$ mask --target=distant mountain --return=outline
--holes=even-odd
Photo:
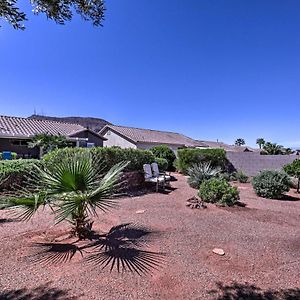
[[[100,118],[88,117],[78,117],[74,116],[68,117],[57,117],[38,115],[31,115],[29,118],[33,119],[46,120],[62,122],[69,123],[79,124],[96,132],[98,132],[106,125],[111,124],[111,123],[105,120]]]

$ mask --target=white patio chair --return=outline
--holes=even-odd
[[[159,185],[160,183],[163,187],[164,190],[165,184],[165,178],[162,176],[154,176],[152,172],[151,165],[149,164],[144,164],[143,166],[145,182],[155,183],[156,185],[156,192],[158,192]]]
[[[164,176],[165,180],[165,181],[169,181],[171,180],[171,176],[170,175],[166,175],[166,173],[164,172],[160,172],[159,169],[158,164],[155,162],[151,164],[151,169],[152,167],[153,174],[155,177]]]

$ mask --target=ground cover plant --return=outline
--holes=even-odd
[[[211,178],[211,179],[203,181],[200,186],[198,194],[201,199],[206,202],[212,203],[216,203],[220,205],[229,206],[231,206],[237,203],[239,199],[239,192],[236,187],[232,187],[226,180],[224,180],[217,178]]]
[[[289,191],[290,187],[290,181],[289,177],[285,172],[272,170],[264,170],[266,171],[261,171],[258,175],[254,177],[252,183],[254,190],[257,195],[265,198],[276,199],[281,199],[284,195],[284,193]]]

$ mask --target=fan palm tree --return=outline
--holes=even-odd
[[[257,138],[256,143],[258,146],[259,144],[259,148],[262,149],[262,147],[265,143],[265,140],[262,138]]]
[[[12,195],[8,195],[0,199],[0,209],[17,209],[18,215],[21,219],[28,220],[35,214],[40,207],[45,206],[50,206],[57,223],[64,221],[70,222],[72,226],[72,233],[80,239],[88,237],[91,232],[92,224],[89,216],[97,216],[97,209],[106,212],[116,204],[113,196],[115,196],[119,185],[119,179],[123,169],[127,166],[128,162],[122,162],[112,167],[106,174],[102,174],[99,161],[95,161],[89,152],[66,155],[58,164],[42,168],[36,167],[35,174],[31,174],[31,178],[26,187]]]
[[[235,145],[238,146],[240,146],[245,145],[245,140],[243,138],[239,138],[235,141]]]
[[[265,154],[270,155],[280,155],[284,153],[284,151],[283,146],[279,145],[276,143],[267,142],[263,147],[263,150]]]

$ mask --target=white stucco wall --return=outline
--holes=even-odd
[[[118,146],[122,148],[137,148],[137,146],[121,136],[110,130],[109,130],[103,135],[107,140],[103,142],[103,146],[105,147]]]

